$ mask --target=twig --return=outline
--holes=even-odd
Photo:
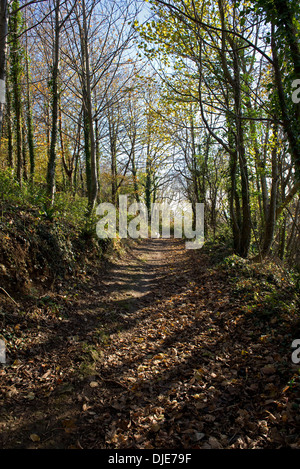
[[[15,305],[19,307],[19,305],[9,294],[4,288],[0,287],[0,290],[4,292],[13,302]]]
[[[97,377],[101,378],[99,379],[101,380],[108,383],[110,382],[111,383],[116,384],[122,387],[128,391],[130,389],[127,386],[119,381],[112,379],[107,379],[102,377],[101,375],[97,374]]]

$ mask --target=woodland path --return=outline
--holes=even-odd
[[[261,339],[261,331],[240,313],[240,299],[231,297],[231,291],[222,272],[211,269],[208,256],[198,251],[186,251],[182,240],[143,240],[121,257],[110,261],[105,270],[85,276],[82,282],[68,283],[68,290],[50,295],[40,304],[28,308],[22,322],[16,319],[16,325],[23,333],[24,346],[19,348],[10,366],[1,370],[0,378],[2,391],[0,422],[1,448],[157,449],[246,448],[274,448],[288,446],[288,438],[294,435],[294,420],[282,389],[284,381],[277,378],[275,369],[280,360]]]

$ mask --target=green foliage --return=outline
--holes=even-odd
[[[72,224],[80,229],[90,225],[95,224],[95,217],[91,217],[87,219],[86,214],[87,200],[85,197],[75,196],[66,192],[57,192],[55,202],[53,206],[49,206],[48,199],[45,186],[40,184],[36,184],[29,182],[23,182],[22,187],[15,178],[12,169],[0,169],[0,201],[21,206],[26,209],[33,209],[38,212],[38,216],[42,219],[46,219],[50,221],[58,221]]]
[[[298,285],[297,275],[294,271],[290,271],[281,266],[271,262],[262,264],[254,263],[248,260],[235,255],[231,255],[226,258],[219,264],[218,268],[228,276],[228,280],[231,286],[233,295],[239,297],[241,300],[243,310],[248,314],[253,314],[255,317],[271,321],[283,321],[290,315],[299,316],[300,300]]]
[[[218,229],[218,233],[214,239],[212,232],[207,235],[205,243],[202,249],[202,251],[208,254],[210,258],[213,265],[218,265],[223,262],[233,253],[233,246],[230,228],[228,225],[223,225]]]
[[[18,182],[14,178],[12,170],[8,168],[0,171],[0,200],[5,201],[9,201],[12,203],[20,203],[22,199],[22,194],[23,192]]]

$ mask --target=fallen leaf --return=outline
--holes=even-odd
[[[274,365],[270,364],[268,364],[263,367],[261,371],[265,374],[267,375],[271,375],[276,373],[276,367]]]
[[[77,429],[75,420],[71,419],[65,419],[67,420],[63,420],[62,422],[64,429],[65,432],[67,433],[71,433],[75,431]]]
[[[195,431],[194,435],[192,436],[192,440],[195,442],[197,442],[201,440],[205,437],[205,434],[200,432]]]
[[[98,383],[95,381],[91,381],[90,383],[90,387],[94,388],[97,387],[98,387]]]
[[[218,438],[213,437],[209,437],[209,438],[208,442],[212,449],[222,449],[222,445],[220,443],[217,439]]]
[[[153,423],[151,426],[151,431],[157,433],[160,429],[161,428],[159,424],[157,423]]]

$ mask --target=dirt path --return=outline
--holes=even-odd
[[[81,444],[105,448],[109,424],[115,413],[111,403],[124,398],[125,389],[134,400],[135,394],[130,390],[136,367],[135,361],[131,364],[131,355],[145,354],[146,333],[144,328],[151,320],[149,306],[178,289],[185,275],[181,266],[179,280],[177,267],[184,253],[182,243],[169,240],[148,240],[138,244],[123,256],[110,261],[106,268],[95,275],[86,276],[84,283],[76,282],[60,295],[50,294],[41,299],[40,303],[30,307],[21,319],[17,311],[12,313],[13,331],[18,330],[22,339],[14,341],[14,350],[10,352],[8,366],[0,370],[2,398],[0,430],[0,447],[13,448],[17,447],[62,448],[80,444],[81,438],[88,439]],[[100,414],[105,416],[105,425],[99,422],[94,425],[95,414],[101,407]],[[82,424],[93,426],[87,434],[82,429]],[[73,438],[78,431],[81,436],[77,439]],[[97,438],[98,430],[102,434]],[[118,368],[123,363],[125,367]]]
[[[2,388],[1,448],[81,448],[85,449],[122,448],[160,449],[177,448],[273,448],[288,445],[287,438],[295,445],[295,420],[282,389],[285,377],[274,373],[281,358],[273,347],[274,355],[270,356],[270,348],[261,339],[262,331],[254,328],[252,321],[240,314],[239,299],[232,299],[225,277],[209,268],[208,257],[198,252],[186,251],[181,240],[144,240],[124,256],[111,262],[107,270],[87,277],[84,283],[75,283],[64,293],[50,296],[43,304],[30,309],[21,321],[16,319],[21,341],[12,354],[12,363],[1,371],[0,379]]]

